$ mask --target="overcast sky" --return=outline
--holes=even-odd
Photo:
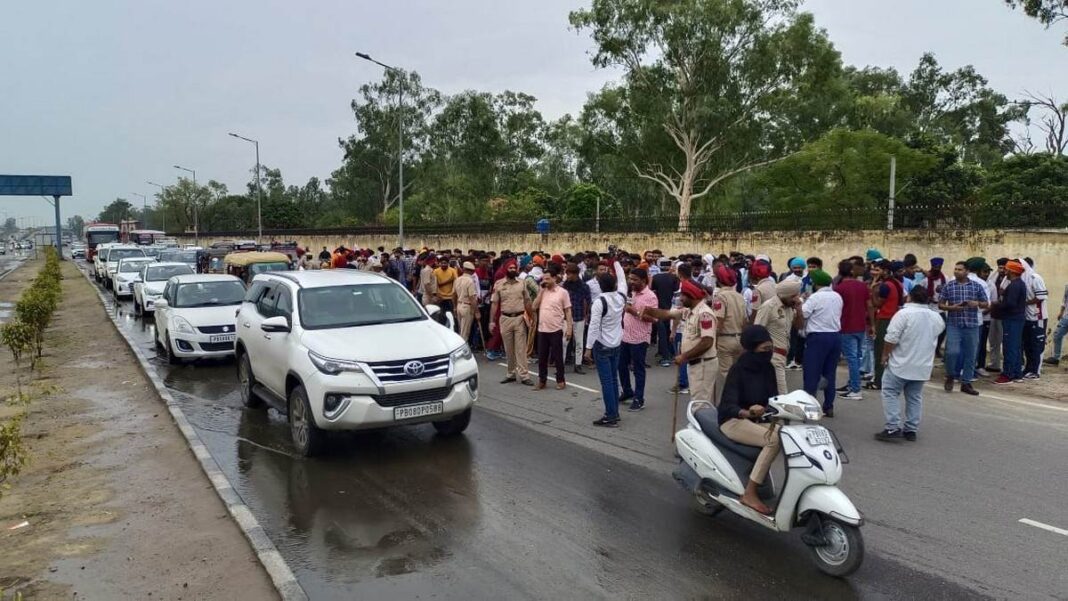
[[[157,191],[146,180],[169,184],[180,174],[172,164],[196,169],[198,182],[215,179],[241,192],[254,166],[253,146],[226,136],[229,130],[260,140],[263,164],[280,168],[287,182],[301,184],[313,175],[325,179],[341,162],[337,139],[354,131],[349,103],[359,85],[380,77],[380,68],[352,56],[362,50],[387,63],[420,72],[426,84],[449,94],[466,89],[497,91],[509,89],[533,93],[547,119],[579,111],[587,93],[614,78],[614,73],[595,70],[589,62],[589,36],[568,29],[567,12],[583,5],[582,0],[394,0],[390,2],[346,0],[286,1],[277,0],[75,1],[5,0],[0,6],[0,173],[72,175],[75,196],[65,201],[64,214],[91,217],[117,196],[139,203],[133,192],[151,195]],[[805,9],[812,11],[848,64],[893,66],[908,74],[924,51],[932,51],[947,69],[971,63],[999,90],[1012,97],[1029,88],[1068,99],[1068,49],[1060,45],[1064,31],[1045,31],[1038,23],[1007,9],[1001,0],[808,0]],[[35,216],[43,223],[52,213],[43,199],[0,197],[0,216]]]

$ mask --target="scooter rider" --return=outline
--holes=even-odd
[[[780,449],[780,442],[777,425],[750,421],[763,416],[769,399],[779,394],[774,367],[771,362],[773,344],[769,331],[759,324],[745,327],[739,340],[745,351],[731,368],[727,375],[718,411],[718,418],[721,430],[730,439],[738,443],[763,448],[753,466],[744,493],[739,499],[742,504],[764,515],[771,515],[771,510],[758,497],[757,488],[764,480]]]

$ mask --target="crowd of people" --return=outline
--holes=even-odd
[[[929,380],[935,357],[945,358],[945,390],[978,396],[974,381],[996,374],[995,385],[1040,378],[1048,323],[1048,291],[1031,258],[999,258],[993,268],[982,256],[947,264],[937,256],[924,268],[913,253],[891,260],[875,249],[839,261],[827,270],[821,257],[794,257],[779,274],[768,256],[742,254],[665,256],[658,249],[635,254],[610,246],[607,251],[560,254],[541,252],[410,249],[347,249],[301,254],[300,269],[349,268],[380,272],[402,283],[425,305],[436,305],[452,317],[458,332],[491,360],[507,360],[504,381],[546,388],[551,370],[556,388],[565,388],[567,369],[581,374],[588,365],[597,369],[606,411],[594,424],[611,427],[620,424],[620,404],[637,413],[645,407],[649,347],[654,348],[658,365],[678,369],[673,392],[718,405],[732,366],[747,352],[741,341],[747,327],[760,326],[771,342],[767,355],[779,394],[787,393],[786,371],[801,369],[804,391],[822,397],[824,415],[833,418],[836,398],[861,400],[864,390],[881,391],[888,420],[879,439],[916,438],[923,383]],[[1057,365],[1068,323],[1062,304],[1055,335],[1054,354],[1044,363]],[[849,370],[840,387],[836,373],[842,359]],[[900,421],[899,396],[905,396],[907,419]],[[537,374],[531,376],[527,362],[537,359]],[[750,333],[749,339],[763,339],[764,333]]]

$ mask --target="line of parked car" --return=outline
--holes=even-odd
[[[402,285],[384,275],[352,270],[293,271],[244,269],[246,280],[231,274],[196,273],[196,253],[187,250],[165,249],[153,255],[143,246],[108,244],[99,246],[89,271],[117,299],[132,298],[136,316],[155,319],[155,343],[161,357],[169,363],[235,356],[242,402],[251,408],[269,405],[288,416],[293,444],[307,457],[321,451],[327,431],[381,428],[400,424],[431,423],[441,435],[457,435],[467,429],[478,394],[478,366],[467,343],[442,322],[438,306],[423,307]],[[254,264],[250,253],[226,262],[238,266]]]

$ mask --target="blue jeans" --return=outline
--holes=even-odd
[[[860,378],[862,349],[865,343],[865,334],[862,332],[846,333],[841,334],[841,341],[842,353],[845,357],[848,366],[849,374],[848,385],[850,392],[859,392],[860,388]]]
[[[1065,336],[1068,335],[1068,314],[1059,321],[1054,334],[1054,351],[1053,358],[1059,360],[1062,355],[1062,347]]]
[[[888,430],[894,430],[902,428],[901,419],[901,402],[900,397],[904,392],[906,407],[906,415],[903,430],[916,433],[922,416],[923,390],[924,381],[916,380],[906,380],[895,375],[889,367],[883,373],[881,394],[886,422],[884,427]]]
[[[1002,374],[1011,379],[1021,379],[1023,374],[1022,350],[1024,319],[1002,319],[1003,335],[1003,359]]]
[[[688,388],[688,374],[687,365],[684,363],[678,367],[678,378],[677,385],[681,388]],[[674,349],[676,354],[681,347],[682,332],[677,332],[675,336],[675,344]]]
[[[841,354],[841,335],[837,332],[816,332],[807,334],[803,359],[803,374],[804,390],[812,396],[816,396],[821,377],[827,379],[827,385],[825,389],[823,407],[825,411],[833,409],[836,390],[836,371],[838,360]]]
[[[619,419],[618,407],[619,401],[617,379],[620,355],[620,347],[607,348],[599,342],[595,342],[592,353],[601,387],[603,401],[605,406],[605,417],[612,419]]]
[[[1024,372],[1037,374],[1040,373],[1041,362],[1046,342],[1046,320],[1039,321],[1026,321],[1023,330],[1023,345],[1025,360]]]
[[[645,362],[649,343],[643,343],[633,344],[622,342],[618,366],[619,380],[621,384],[623,396],[631,396],[636,400],[643,403],[646,374]],[[632,389],[630,377],[631,369],[634,373],[634,384]]]
[[[947,324],[946,333],[945,349],[944,353],[947,377],[959,380],[963,383],[970,383],[975,381],[975,370],[981,327],[964,327]]]
[[[861,350],[861,362],[860,371],[865,374],[874,374],[874,339],[870,337],[865,333],[863,343]]]

